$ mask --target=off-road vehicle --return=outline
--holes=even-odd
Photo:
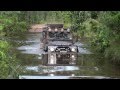
[[[72,32],[71,34],[69,27],[68,29],[64,29],[63,26],[63,24],[47,24],[42,33],[42,38],[43,36],[42,40],[43,46],[44,51],[47,52],[47,56],[44,56],[47,58],[44,60],[44,64],[50,65],[54,65],[58,64],[59,65],[68,64],[72,65],[76,64],[77,53],[78,51],[78,47],[75,45],[74,44],[72,36]]]

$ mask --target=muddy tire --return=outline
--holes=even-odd
[[[42,63],[43,65],[47,65],[48,61],[48,54],[43,54],[42,57]]]
[[[77,47],[77,49],[77,54],[79,51]]]
[[[44,51],[47,52],[48,52],[48,48],[49,47],[45,46]]]

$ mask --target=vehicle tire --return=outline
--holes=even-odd
[[[79,51],[77,46],[77,48],[77,54]]]
[[[42,63],[43,65],[47,65],[48,63],[48,54],[43,54],[42,57]]]
[[[45,46],[44,51],[47,52],[48,52],[48,48],[49,47]]]

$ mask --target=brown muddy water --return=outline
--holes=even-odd
[[[42,50],[40,41],[41,33],[27,33],[25,34],[20,34],[19,36],[11,37],[9,38],[11,42],[14,46],[13,49],[15,54],[16,52],[17,57],[19,60],[20,69],[18,72],[20,80],[21,79],[72,79],[70,78],[77,79],[105,79],[120,78],[120,68],[108,62],[110,60],[105,60],[101,55],[93,53],[86,48],[85,49],[86,45],[80,41],[75,43],[79,48],[79,51],[77,61],[75,65],[62,65],[58,66],[58,65],[51,66],[47,66],[42,64],[43,60],[43,56],[45,57],[46,53]]]

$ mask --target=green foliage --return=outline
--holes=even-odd
[[[100,26],[97,30],[97,33],[95,33],[96,35],[92,40],[91,42],[92,46],[97,46],[96,50],[100,52],[104,52],[104,51],[108,46],[109,48],[109,33],[107,31],[107,27]]]
[[[9,30],[9,32],[13,31],[14,32],[23,32],[27,30],[27,23],[25,22],[17,22],[15,23],[8,28],[10,29],[5,28],[8,30]]]
[[[8,73],[8,66],[6,62],[7,59],[8,61],[7,57],[8,47],[9,49],[8,45],[9,46],[7,42],[5,41],[0,41],[0,70],[1,70],[0,74],[0,78],[7,77]]]
[[[10,46],[9,45],[6,41],[4,41],[0,40],[0,51],[8,52],[6,51],[8,51]]]
[[[22,18],[24,17],[23,13],[19,11],[1,11],[0,14],[0,33],[5,32],[7,36],[8,35],[12,35],[14,33],[18,32],[22,32],[27,31],[28,25],[26,21],[24,21],[26,20]],[[23,16],[21,16],[22,14]]]
[[[5,78],[9,78],[8,77],[11,73],[13,69],[13,68],[10,68],[17,65],[16,62],[18,62],[14,59],[16,59],[14,55],[15,54],[10,54],[10,50],[11,46],[7,41],[4,41],[0,40],[0,78],[7,79]],[[16,68],[14,68],[14,69],[15,69]]]
[[[0,27],[0,31],[2,31],[4,27],[1,23]]]
[[[105,57],[107,58],[107,57],[115,61],[120,60],[120,58],[117,56],[120,56],[119,53],[119,48],[120,46],[115,45],[112,44],[115,43],[119,43],[120,39],[120,12],[118,11],[90,11],[92,12],[84,11],[72,11],[70,15],[71,15],[71,21],[72,29],[74,32],[72,33],[80,38],[85,37],[83,38],[88,38],[88,40],[91,45],[91,47],[93,47],[95,51],[99,52],[104,53]],[[116,46],[116,48],[114,47]]]
[[[117,64],[120,64],[120,48],[119,44],[115,44],[115,42],[112,46],[106,49],[104,54],[107,59],[108,57],[108,61],[109,59],[112,63],[113,62]]]

